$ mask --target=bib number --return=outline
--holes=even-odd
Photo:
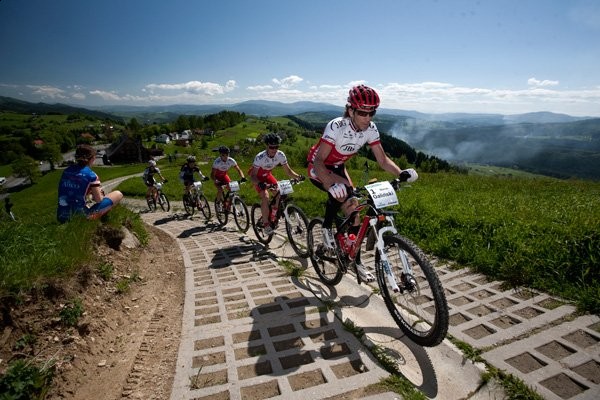
[[[292,185],[290,180],[283,180],[278,182],[279,190],[281,195],[287,195],[293,193],[293,190]]]
[[[386,181],[382,181],[367,185],[365,187],[373,201],[376,208],[382,208],[392,206],[400,204],[399,203],[396,193],[390,182]]]
[[[237,192],[241,189],[240,188],[239,182],[235,181],[231,181],[229,184],[230,191],[233,192]]]

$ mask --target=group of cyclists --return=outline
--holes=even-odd
[[[335,245],[331,227],[340,208],[347,217],[355,208],[358,202],[352,197],[354,185],[345,167],[345,162],[355,155],[367,143],[381,168],[393,175],[411,183],[419,177],[414,169],[402,170],[386,155],[381,143],[379,131],[372,120],[380,104],[380,98],[374,89],[365,85],[358,85],[350,89],[343,116],[331,120],[327,125],[321,138],[308,152],[307,160],[308,166],[307,175],[314,186],[326,193],[327,197],[323,227],[323,235],[326,247],[331,248]],[[107,212],[123,198],[119,191],[105,195],[101,190],[99,178],[90,169],[96,154],[91,146],[81,145],[76,151],[77,164],[64,171],[59,188],[58,220],[64,223],[74,212],[81,211],[89,218],[97,218]],[[303,180],[304,176],[294,171],[289,165],[285,153],[280,149],[281,137],[274,133],[268,133],[263,138],[265,149],[257,154],[248,173],[250,179],[261,200],[262,220],[266,235],[273,233],[269,223],[269,187],[278,183],[271,171],[279,165],[291,179]],[[219,146],[219,155],[213,162],[210,176],[217,189],[217,198],[223,200],[223,186],[231,181],[228,172],[231,168],[237,169],[241,181],[246,181],[246,176],[236,161],[230,155],[230,149],[225,146]],[[180,171],[179,177],[187,194],[193,185],[195,173],[203,180],[209,180],[198,167],[194,156],[188,156]],[[146,199],[155,195],[157,177],[166,182],[154,160],[150,160],[142,178],[147,186]],[[86,196],[91,193],[95,204],[90,207],[86,205]],[[372,280],[373,276],[360,267],[358,271],[363,272],[365,280]],[[356,233],[360,227],[357,219],[349,232]],[[358,255],[357,264],[362,265]]]

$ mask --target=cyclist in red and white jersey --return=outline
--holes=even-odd
[[[222,186],[230,183],[231,179],[228,175],[228,170],[232,167],[236,169],[240,176],[240,181],[245,183],[246,179],[242,171],[237,162],[233,158],[229,157],[230,149],[226,146],[220,146],[218,150],[220,154],[218,158],[215,159],[212,166],[211,177],[217,189],[217,199],[223,202],[223,191]]]
[[[250,178],[261,198],[261,204],[262,220],[265,234],[269,235],[273,232],[268,220],[269,216],[269,194],[267,189],[267,185],[272,184],[277,184],[277,180],[272,174],[272,170],[277,166],[282,166],[287,175],[293,179],[304,180],[303,176],[293,171],[288,164],[287,159],[283,151],[279,150],[281,139],[277,134],[269,133],[264,136],[264,141],[266,149],[257,154],[253,162],[253,164],[249,172]]]
[[[386,171],[397,177],[401,175],[410,181],[416,180],[418,176],[414,169],[402,170],[387,156],[381,144],[379,132],[372,120],[380,103],[379,96],[375,90],[365,85],[354,86],[349,92],[344,116],[336,118],[328,123],[318,143],[312,147],[307,157],[308,165],[308,175],[312,183],[320,189],[328,193],[323,226],[323,236],[327,247],[331,248],[335,245],[331,228],[340,206],[347,217],[355,209],[357,202],[352,196],[354,185],[346,170],[344,163],[358,152],[365,144],[369,145],[379,165]],[[360,262],[360,255],[356,256],[357,269],[364,280],[371,282],[374,278]],[[359,229],[358,217],[350,229],[350,233],[357,233]]]

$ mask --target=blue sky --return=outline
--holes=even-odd
[[[221,0],[217,1],[149,0],[0,0],[0,95],[26,100],[89,106],[111,105],[224,104],[256,99],[290,102],[308,100],[344,105],[349,87],[360,82],[378,89],[383,107],[430,112],[477,112],[511,114],[543,110],[580,116],[600,116],[600,0],[411,0],[301,0]]]

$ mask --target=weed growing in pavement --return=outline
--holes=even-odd
[[[458,347],[466,358],[475,362],[484,362],[483,358],[480,356],[482,352],[480,349],[475,348],[469,344],[463,341],[459,340],[455,338],[448,334],[447,337],[454,345]]]
[[[305,269],[292,262],[288,260],[285,260],[281,259],[277,262],[286,270],[286,272],[289,276],[298,278],[302,276],[305,272]]]
[[[363,328],[356,325],[353,321],[348,318],[346,318],[343,322],[344,329],[349,332],[353,334],[356,338],[362,341],[362,337],[364,336],[364,330]]]
[[[501,385],[504,389],[507,397],[509,399],[543,400],[544,398],[527,385],[520,379],[511,374],[508,374],[492,366],[488,366],[488,371],[482,375],[482,379],[486,382],[493,378],[495,378]]]
[[[424,400],[429,399],[422,392],[415,388],[413,383],[401,375],[394,374],[382,379],[377,385],[381,386],[388,390],[390,390],[401,395],[403,399],[408,400]]]
[[[71,303],[67,304],[63,307],[59,313],[60,320],[63,325],[68,326],[76,326],[78,322],[80,317],[83,315],[84,311],[81,299],[74,299]]]

